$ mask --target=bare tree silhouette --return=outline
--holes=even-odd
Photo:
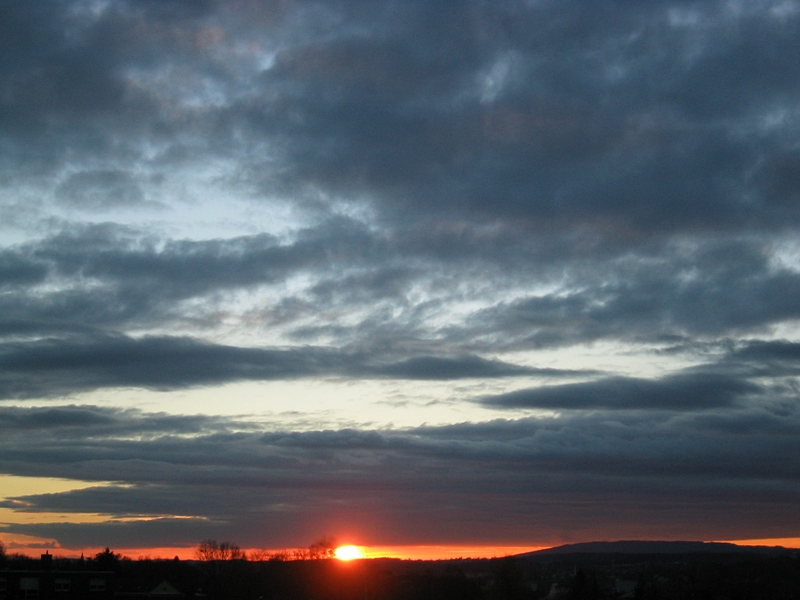
[[[217,561],[246,560],[246,554],[237,544],[230,542],[224,542],[218,543],[213,539],[201,541],[195,553],[197,559],[201,561]]]

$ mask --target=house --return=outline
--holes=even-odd
[[[112,600],[114,588],[114,573],[110,571],[101,571],[78,569],[64,569],[54,568],[51,554],[47,553],[42,556],[38,568],[11,570],[12,569],[0,570],[0,600]]]
[[[177,589],[165,579],[154,588],[147,586],[138,585],[134,587],[125,587],[117,591],[115,595],[115,600],[182,600],[186,595]]]

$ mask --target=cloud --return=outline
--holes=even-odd
[[[293,543],[293,535],[313,539],[334,526],[393,541],[647,537],[762,538],[797,530],[797,344],[792,332],[800,315],[798,110],[800,12],[795,1],[732,2],[426,2],[139,2],[135,1],[0,4],[0,399],[48,400],[46,407],[0,407],[0,472],[117,482],[110,486],[18,499],[32,510],[99,511],[119,519],[105,524],[5,525],[7,531],[158,544],[224,535],[243,544]],[[323,380],[448,381],[451,402],[499,409],[508,420],[383,430],[282,431],[250,418],[189,417],[64,404],[61,397],[104,388],[172,390],[242,381]],[[520,391],[477,397],[454,383],[473,379]],[[558,416],[512,420],[529,409],[547,409]],[[659,377],[635,371],[644,359]],[[420,408],[420,422],[442,420]]]
[[[204,241],[168,241],[159,249],[157,239],[112,223],[67,228],[44,240],[28,244],[17,250],[5,250],[4,258],[10,278],[28,277],[26,283],[43,283],[46,273],[52,285],[33,296],[25,290],[2,298],[5,320],[14,323],[28,323],[46,333],[51,328],[119,327],[137,321],[158,322],[178,310],[176,302],[221,292],[285,282],[289,277],[306,270],[313,272],[330,268],[332,255],[343,261],[361,262],[375,244],[373,240],[347,220],[328,222],[324,228],[309,232],[300,232],[296,243],[280,245],[274,237],[266,234]]]
[[[729,349],[714,362],[689,368],[658,378],[606,377],[589,381],[522,389],[507,393],[477,399],[483,406],[499,409],[612,410],[655,410],[668,412],[705,411],[723,408],[743,408],[755,402],[772,401],[793,401],[796,389],[791,378],[798,373],[800,351],[797,344],[781,340],[768,342],[758,341],[747,342]],[[770,385],[764,385],[765,378],[770,378]]]
[[[554,540],[568,532],[598,536],[636,529],[664,536],[685,527],[699,527],[697,536],[708,537],[730,529],[733,514],[739,534],[768,529],[782,535],[798,526],[799,513],[792,508],[796,492],[797,410],[784,413],[765,407],[658,417],[608,412],[541,419],[504,420],[402,430],[279,431],[221,418],[179,417],[95,407],[65,407],[59,415],[46,408],[0,408],[1,469],[21,475],[73,477],[86,481],[119,482],[62,493],[18,497],[6,506],[27,512],[49,511],[63,513],[98,512],[117,519],[86,528],[85,538],[119,546],[134,540],[144,545],[191,544],[223,530],[244,545],[288,544],[334,529],[377,543],[415,540],[462,542],[474,536],[505,541],[543,537]],[[76,544],[85,525],[71,524],[5,525],[7,531],[57,538],[63,544]],[[34,447],[24,441],[33,434],[43,441]],[[162,520],[124,522],[134,517],[155,517]]]
[[[118,387],[140,387],[165,390],[249,380],[262,381],[331,376],[358,378],[382,378],[440,380],[526,376],[560,377],[577,375],[580,371],[534,368],[485,359],[472,355],[456,357],[421,356],[393,362],[390,355],[382,357],[316,347],[274,348],[245,348],[212,344],[189,338],[151,336],[138,339],[121,336],[89,336],[0,345],[0,398],[36,398],[58,396],[101,388]]]
[[[574,273],[567,272],[568,282],[563,288],[549,294],[525,297],[506,303],[500,303],[475,314],[472,319],[477,331],[507,332],[507,341],[530,347],[573,344],[603,338],[655,340],[672,336],[733,335],[743,331],[762,331],[769,325],[795,318],[800,308],[792,291],[800,284],[796,270],[773,267],[767,248],[745,240],[656,247],[657,251],[625,256],[595,264],[573,261]]]
[[[197,416],[193,417],[183,416],[178,417],[165,414],[148,414],[144,420],[141,414],[136,411],[118,409],[112,410],[80,405],[68,405],[32,411],[11,409],[4,411],[0,420],[4,429],[20,431],[32,431],[49,430],[80,433],[87,428],[91,428],[97,436],[113,436],[140,435],[146,433],[153,435],[164,434],[181,435],[218,430],[219,424],[213,417]]]
[[[800,309],[793,290],[800,286],[796,269],[776,265],[771,244],[765,239],[730,239],[653,242],[633,255],[613,248],[577,245],[546,238],[530,243],[517,233],[470,226],[419,228],[399,236],[373,231],[353,219],[337,218],[298,232],[287,242],[267,234],[204,240],[166,240],[129,227],[106,224],[69,227],[47,238],[5,250],[0,257],[0,266],[7,274],[6,285],[21,282],[0,298],[0,330],[57,335],[64,331],[117,330],[128,328],[201,327],[196,335],[204,335],[218,325],[223,304],[226,318],[284,333],[287,343],[376,345],[390,339],[429,354],[452,355],[567,345],[602,339],[655,341],[700,335],[729,336],[747,332],[763,333],[770,326],[798,317]],[[269,294],[270,300],[235,306],[243,294]],[[450,310],[467,301],[473,306],[451,318]]]
[[[265,380],[329,374],[342,366],[343,359],[321,349],[271,350],[238,348],[207,344],[191,339],[152,337],[136,340],[124,337],[68,341],[50,340],[22,345],[7,345],[2,357],[3,375],[2,395],[6,398],[52,396],[105,387],[147,387],[162,390],[247,379]]]
[[[47,273],[47,268],[43,265],[24,256],[17,252],[9,251],[0,253],[0,285],[4,288],[38,284],[44,280]]]
[[[580,227],[633,237],[691,231],[739,231],[753,224],[778,229],[797,219],[796,210],[768,200],[765,181],[746,177],[768,157],[791,152],[781,135],[739,136],[734,131],[756,125],[758,118],[786,105],[776,98],[796,96],[797,87],[776,74],[791,72],[797,55],[793,42],[797,19],[777,20],[761,9],[728,15],[720,2],[696,11],[701,27],[682,26],[674,21],[682,9],[665,2],[642,8],[569,4],[509,5],[452,10],[414,5],[407,11],[419,19],[397,19],[388,28],[365,36],[344,36],[293,46],[278,54],[275,67],[266,73],[264,86],[287,98],[244,111],[259,134],[280,136],[287,148],[281,184],[296,189],[309,183],[342,196],[370,195],[397,221],[458,215],[468,219],[517,219],[540,231]],[[513,55],[514,72],[487,103],[486,74]],[[763,105],[764,95],[735,92],[767,85],[777,104]],[[441,22],[445,15],[464,26],[459,32]],[[729,35],[732,20],[739,27],[737,35]]]
[[[144,202],[144,194],[134,178],[127,172],[107,170],[105,171],[86,171],[72,174],[56,188],[56,195],[63,202],[88,209],[101,209],[116,205],[136,205]]]
[[[771,2],[734,13],[722,1],[691,8],[667,2],[634,8],[628,3],[605,6],[567,3],[437,6],[386,1],[369,8],[330,3],[252,6],[210,3],[198,9],[181,4],[167,11],[117,1],[93,12],[73,6],[4,7],[5,55],[15,58],[5,70],[4,113],[11,115],[4,139],[41,168],[61,171],[67,147],[90,188],[120,169],[115,163],[139,164],[148,171],[236,156],[241,173],[265,193],[310,197],[309,189],[353,202],[365,197],[392,223],[423,222],[431,217],[522,221],[538,231],[567,231],[584,226],[603,236],[641,240],[641,236],[706,231],[741,231],[753,226],[779,230],[798,221],[792,198],[792,136],[764,125],[783,115],[791,130],[790,106],[799,89],[790,76],[800,60],[795,45],[797,14],[778,16]],[[100,197],[88,190],[76,195],[67,179],[61,192],[73,200]],[[126,183],[124,192],[106,201],[128,204],[136,191]],[[271,149],[268,162],[255,150],[266,145]],[[268,69],[262,68],[263,54],[275,56]]]
[[[748,381],[722,375],[682,373],[665,377],[657,380],[617,377],[588,382],[526,389],[484,398],[479,402],[486,406],[503,409],[523,408],[556,409],[568,410],[579,409],[675,410],[698,410],[722,407],[733,407],[740,399],[762,391],[760,387]]]
[[[436,379],[487,378],[529,375],[556,376],[555,377],[573,376],[581,373],[581,371],[524,367],[496,361],[489,361],[476,356],[464,356],[457,358],[445,358],[424,356],[413,358],[377,369],[385,376],[414,379]]]
[[[733,352],[733,357],[739,359],[755,363],[762,362],[766,362],[769,364],[775,362],[791,366],[800,361],[800,344],[786,340],[763,341],[757,340],[746,342],[740,347]]]

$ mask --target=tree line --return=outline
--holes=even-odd
[[[218,542],[214,539],[208,539],[201,542],[195,552],[195,558],[200,561],[243,561],[247,560],[255,562],[272,561],[290,561],[334,558],[337,545],[336,538],[326,536],[321,538],[306,548],[302,548],[274,551],[256,549],[247,553],[236,544],[229,541]]]

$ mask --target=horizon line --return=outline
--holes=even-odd
[[[367,545],[347,542],[340,545],[357,545],[364,553],[364,559],[392,558],[403,560],[441,560],[502,558],[564,546],[597,542],[642,541],[646,542],[679,541],[700,541],[706,543],[726,543],[744,547],[781,547],[789,549],[800,549],[800,537],[786,537],[784,538],[761,538],[730,540],[595,540],[589,542],[569,542],[541,545],[463,544],[459,545],[449,544]],[[5,544],[7,555],[18,554],[32,558],[45,553],[51,554],[56,558],[67,559],[90,558],[110,546],[88,546],[81,548],[67,548],[55,546],[51,544],[21,544],[12,542]],[[131,560],[168,560],[176,558],[180,560],[196,560],[197,546],[171,546],[122,548],[111,548],[113,552]],[[288,548],[268,549],[254,547],[242,549],[248,557],[258,553],[273,554],[295,551],[300,548]]]

